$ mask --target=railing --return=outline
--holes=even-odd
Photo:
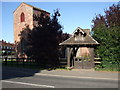
[[[2,58],[2,61],[3,65],[8,65],[19,66],[23,66],[23,67],[27,65],[28,66],[34,65],[35,67],[36,63],[35,60],[34,60],[30,58],[10,58],[4,57],[6,58]]]
[[[101,64],[101,58],[94,58],[94,62],[96,66],[97,65]]]
[[[5,57],[1,59],[3,60],[2,61],[3,65],[7,65],[18,66],[23,66],[21,67],[29,66],[30,67],[38,65],[37,64],[35,60],[30,58],[11,58]],[[66,67],[67,65],[67,58],[59,58],[61,67]],[[101,63],[101,59],[99,58],[94,58],[94,61],[95,65],[99,65]]]
[[[59,58],[60,62],[60,67],[66,67],[67,65],[67,58]]]

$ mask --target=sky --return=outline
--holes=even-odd
[[[26,3],[42,9],[51,13],[51,16],[54,12],[54,10],[59,9],[59,10],[61,14],[60,18],[59,16],[59,21],[60,23],[63,27],[63,32],[69,33],[71,34],[77,27],[81,27],[83,29],[91,29],[92,22],[91,22],[94,17],[98,14],[104,15],[104,10],[107,9],[109,8],[107,7],[114,5],[112,4],[117,4],[117,2],[24,2]],[[13,11],[22,3],[20,2],[2,2],[2,39],[8,42],[9,42],[13,43],[14,42],[13,21],[14,20],[13,17]]]

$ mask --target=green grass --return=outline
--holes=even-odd
[[[117,65],[113,65],[109,66],[109,65],[105,67],[104,68],[99,65],[100,66],[96,66],[95,69],[97,71],[120,71],[120,69]]]
[[[17,67],[21,67],[33,69],[43,69],[41,68],[40,67],[35,64],[37,63],[31,63],[33,62],[29,63],[31,62],[24,62],[24,64],[23,66],[23,62],[18,62],[18,65],[17,62],[13,61],[14,62],[9,62],[8,60],[7,65],[6,65],[5,62],[2,63],[3,67],[5,64],[5,66]]]
[[[46,68],[39,66],[34,62],[24,62],[24,64],[23,66],[23,62],[18,62],[18,65],[17,62],[13,61],[14,62],[8,61],[6,66],[5,62],[2,63],[3,66],[18,67],[26,68],[30,69],[34,69],[45,70],[51,71],[49,70],[66,70],[66,68]]]
[[[13,60],[10,59],[6,61],[16,61],[16,59],[11,59]],[[4,61],[5,61],[5,60],[4,59]]]
[[[31,69],[37,69],[42,70],[46,70],[50,71],[51,70],[72,70],[65,67],[53,68],[47,68],[41,67],[37,65],[36,64],[35,62],[31,63],[33,62],[24,62],[24,64],[23,66],[23,62],[18,62],[18,65],[17,62],[13,61],[14,62],[8,61],[6,66],[4,61],[2,64],[4,66],[17,67],[21,67]]]
[[[71,70],[73,69],[69,69],[65,67],[59,67],[61,68],[56,68],[53,70]]]
[[[118,68],[111,68],[113,69],[109,68],[101,68],[97,69],[94,70],[98,71],[120,71]]]

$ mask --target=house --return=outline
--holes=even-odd
[[[66,49],[67,53],[67,67],[79,68],[84,69],[89,69],[94,67],[94,47],[95,47],[100,44],[92,37],[91,38],[90,31],[89,29],[83,29],[79,27],[73,32],[72,36],[63,42],[58,45],[66,47],[67,51]]]
[[[3,40],[1,41],[0,42],[0,49],[1,53],[0,51],[0,57],[1,55],[4,56],[14,56],[15,52],[15,45],[12,43],[7,42]]]

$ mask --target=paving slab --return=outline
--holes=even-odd
[[[95,79],[93,78],[97,79],[101,79],[99,78],[104,79],[118,80],[118,76],[120,76],[120,73],[116,72],[110,72],[96,71],[93,69],[79,69],[65,70],[46,70],[32,69],[23,68],[17,67],[3,67],[4,71],[5,69],[9,70],[13,70],[19,72],[24,73],[28,74],[27,73],[31,75],[49,75],[53,76],[51,75],[55,76],[53,75],[60,76],[76,77],[83,78],[81,77],[86,78],[92,78]]]
[[[91,70],[86,70],[78,69],[75,69],[71,70],[53,70],[49,71],[47,70],[43,70],[39,73],[41,74],[55,75],[68,76],[84,77],[98,78],[105,78],[118,80],[118,77],[120,73],[116,72],[103,72]],[[38,73],[37,73],[38,76],[40,74]]]

